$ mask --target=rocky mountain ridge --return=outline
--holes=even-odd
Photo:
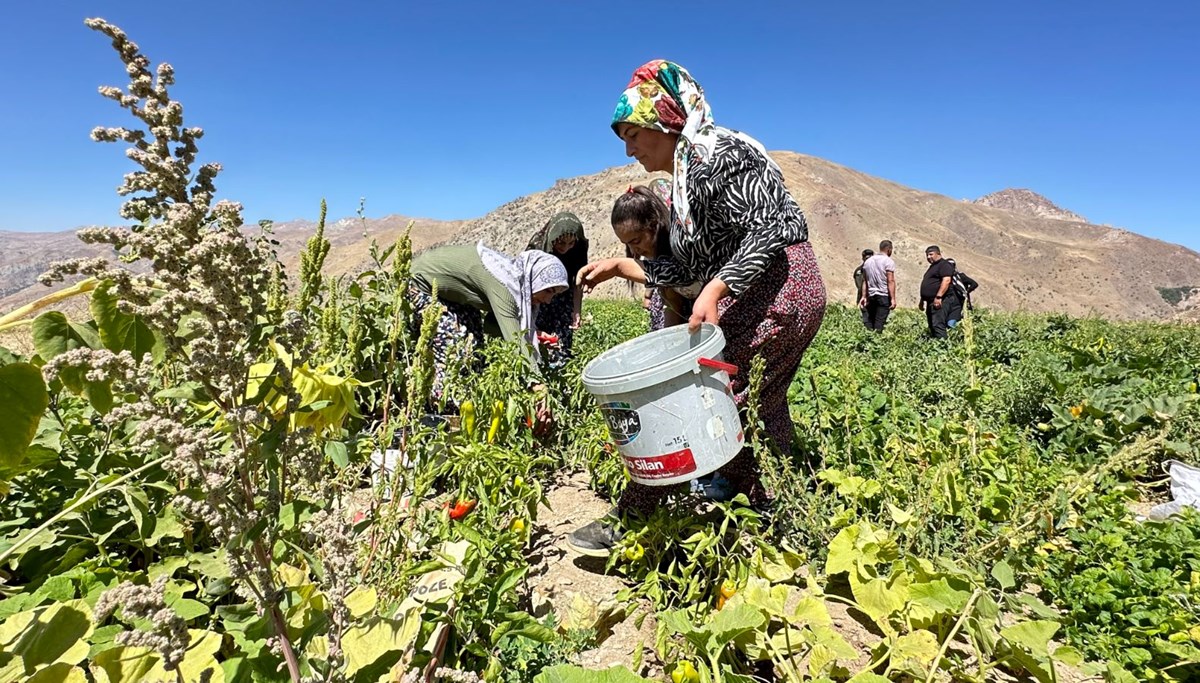
[[[982,286],[975,296],[978,304],[1001,309],[1057,312],[1122,319],[1187,319],[1196,316],[1198,297],[1187,294],[1200,285],[1200,254],[1183,247],[1148,238],[1129,231],[1086,223],[1074,213],[1011,191],[1022,202],[962,202],[943,195],[916,190],[818,158],[791,152],[772,152],[809,223],[811,237],[832,301],[851,302],[853,294],[852,272],[860,260],[859,252],[885,238],[894,241],[900,306],[916,306],[920,278],[927,266],[922,255],[927,244],[937,244]],[[552,187],[510,201],[481,218],[453,222],[417,219],[412,230],[416,250],[435,244],[482,240],[499,249],[514,252],[523,249],[532,235],[557,211],[573,210],[584,222],[594,259],[623,253],[608,223],[613,199],[632,184],[644,183],[654,177],[633,164],[557,181]],[[92,253],[69,233],[0,233],[0,312],[46,293],[33,279],[53,260]],[[410,220],[400,215],[373,219],[345,219],[329,222],[326,230],[332,245],[326,268],[329,273],[347,273],[364,266],[372,240],[385,245],[397,238]],[[309,221],[290,221],[274,225],[284,262],[292,264],[316,225]],[[605,289],[611,295],[629,295],[627,287]],[[1052,217],[1037,212],[1046,204],[1058,212]]]
[[[1055,204],[1047,198],[1029,189],[1009,188],[989,194],[974,200],[973,204],[1001,209],[1029,216],[1088,223],[1085,217],[1060,207]]]

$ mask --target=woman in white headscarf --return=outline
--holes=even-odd
[[[438,301],[446,308],[439,321],[433,345],[435,371],[433,400],[442,401],[447,360],[453,357],[470,358],[476,346],[482,345],[485,334],[500,336],[509,341],[519,341],[531,373],[538,374],[537,359],[540,353],[536,330],[537,308],[568,288],[567,270],[556,257],[541,251],[525,251],[514,257],[492,250],[481,242],[476,245],[453,245],[426,250],[414,257],[411,270],[412,280],[410,290],[418,326],[420,314],[431,302],[435,285]]]

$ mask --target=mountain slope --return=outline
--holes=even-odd
[[[989,307],[1137,319],[1196,318],[1196,296],[1169,304],[1171,291],[1188,291],[1200,285],[1200,253],[1118,229],[1065,219],[1066,212],[1034,193],[1005,195],[1014,201],[993,201],[1003,209],[916,190],[818,158],[790,152],[773,153],[810,224],[810,234],[832,300],[850,302],[853,296],[852,272],[859,262],[861,250],[888,238],[894,242],[900,306],[916,306],[920,278],[927,266],[923,256],[925,246],[936,243],[981,285],[976,302]],[[458,222],[418,220],[412,233],[416,250],[438,243],[482,240],[511,253],[522,250],[533,233],[558,210],[573,210],[584,221],[594,259],[624,253],[608,225],[613,199],[630,186],[653,178],[634,164],[556,182],[551,188],[510,201],[481,218]],[[29,285],[51,260],[84,254],[86,249],[69,234],[0,233],[0,312],[45,293],[44,287]],[[328,273],[347,273],[365,264],[371,239],[387,246],[401,233],[409,218],[391,216],[379,219],[342,219],[326,226],[332,246],[326,269]],[[292,265],[315,225],[305,220],[275,224],[283,260]],[[1038,213],[1043,202],[1059,212],[1050,218]],[[629,290],[616,286],[603,290],[617,295]]]
[[[1088,222],[1085,217],[1057,206],[1047,198],[1028,189],[1014,189],[1010,188],[989,194],[974,200],[974,204],[1001,209],[1030,216],[1072,221],[1084,223]]]
[[[863,248],[875,248],[883,238],[895,243],[900,305],[917,306],[919,281],[927,266],[923,254],[926,246],[936,244],[982,285],[977,300],[985,306],[1121,318],[1169,319],[1181,311],[1165,301],[1158,289],[1200,285],[1200,253],[1119,229],[1022,214],[916,190],[821,159],[791,152],[772,152],[810,224],[810,232],[831,299],[848,303],[853,299],[853,274]],[[643,183],[654,177],[633,164],[558,182],[552,188],[507,203],[486,216],[467,222],[455,241],[482,239],[502,249],[518,250],[554,211],[573,210],[581,217],[591,241],[593,258],[619,255],[622,251],[608,223],[613,199],[631,184]]]

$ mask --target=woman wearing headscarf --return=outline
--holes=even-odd
[[[433,344],[435,372],[433,398],[440,402],[443,397],[447,364],[451,358],[469,359],[476,346],[482,346],[485,333],[512,341],[522,341],[521,347],[532,374],[537,374],[540,351],[535,322],[538,308],[568,287],[567,270],[557,258],[542,251],[530,250],[513,257],[490,249],[481,242],[476,245],[455,245],[430,249],[416,255],[412,260],[410,293],[416,314],[414,324],[420,326],[420,313],[431,303],[435,284],[437,298],[445,309],[439,320]]]
[[[704,322],[719,324],[726,338],[725,359],[740,368],[732,383],[736,403],[744,409],[748,394],[748,376],[752,358],[762,356],[766,361],[759,410],[770,445],[790,454],[794,431],[787,404],[787,390],[824,316],[826,297],[804,216],[786,188],[782,172],[757,141],[741,133],[716,126],[701,87],[684,68],[671,62],[657,59],[637,68],[619,100],[610,126],[625,143],[627,156],[636,158],[648,172],[671,172],[670,257],[639,262],[632,259],[606,259],[583,267],[578,278],[586,288],[617,276],[654,287],[674,287],[703,282],[687,324],[694,331]],[[746,447],[719,471],[735,491],[745,493],[755,505],[768,501],[753,450]],[[585,554],[606,555],[622,534],[611,516],[576,530],[568,538],[572,546]],[[649,512],[668,492],[663,488],[630,484],[618,504],[617,512]]]
[[[557,257],[565,266],[568,276],[568,289],[540,307],[536,321],[538,330],[552,334],[557,338],[557,342],[546,349],[547,361],[551,367],[558,367],[570,357],[574,331],[579,325],[583,292],[574,282],[578,272],[588,261],[588,244],[581,221],[572,212],[560,212],[552,217],[531,239],[527,248],[531,250],[539,250]]]

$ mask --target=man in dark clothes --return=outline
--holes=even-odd
[[[926,249],[925,254],[930,266],[923,277],[920,289],[920,308],[926,312],[929,333],[932,338],[947,338],[948,320],[958,320],[962,317],[961,312],[962,304],[952,286],[954,267],[952,263],[943,258],[939,246],[933,245]]]
[[[853,274],[856,292],[855,300],[860,302],[860,308],[862,311],[862,318],[864,325],[868,326],[868,316],[866,308],[861,302],[864,290],[865,276],[863,266],[861,265],[855,269]],[[864,249],[862,252],[862,260],[864,264],[870,257],[874,255],[874,251],[870,249]]]

